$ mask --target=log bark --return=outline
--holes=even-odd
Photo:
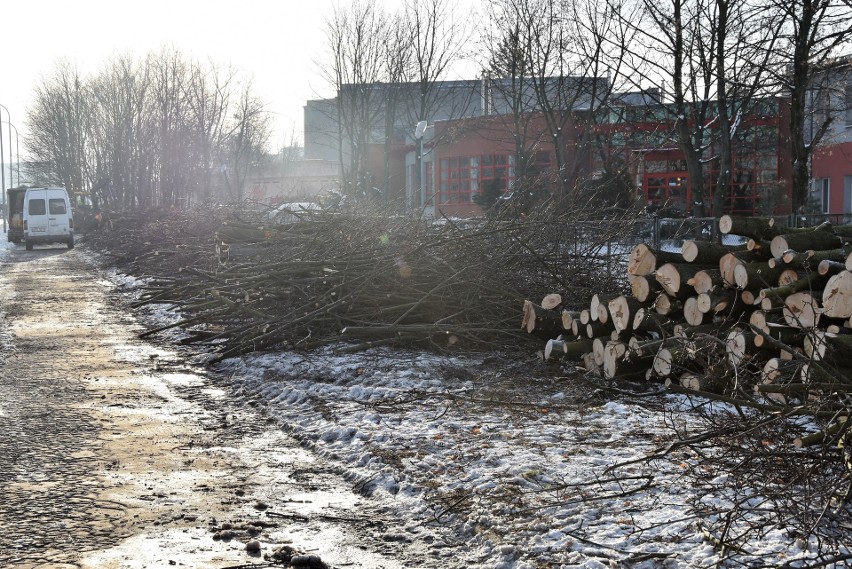
[[[840,262],[844,261],[848,252],[848,248],[838,248],[840,249],[822,250],[809,249],[803,252],[787,251],[780,258],[780,262],[789,266],[789,268],[800,269],[808,269],[812,270],[814,266],[825,260]],[[779,258],[774,260],[779,263]]]
[[[581,359],[584,354],[590,352],[592,348],[593,341],[589,339],[578,339],[574,340],[556,339],[552,339],[547,342],[544,351],[544,359],[548,360],[552,357],[559,357],[569,359]]]
[[[683,306],[682,302],[680,300],[673,298],[666,294],[662,294],[654,301],[654,308],[658,314],[666,316],[673,316],[682,312]]]
[[[817,361],[805,362],[801,369],[801,378],[803,382],[809,385],[819,384],[820,385],[827,385],[842,386],[845,391],[852,388],[852,369],[845,367],[833,367]]]
[[[562,325],[564,330],[572,330],[572,324],[574,320],[579,318],[579,311],[570,311],[564,308],[561,313],[562,321]]]
[[[820,229],[815,229],[810,231],[791,233],[776,236],[772,239],[771,246],[772,257],[779,257],[789,251],[826,250],[839,248],[843,246],[844,240],[828,230]]]
[[[737,287],[741,289],[757,290],[768,287],[774,286],[778,283],[778,279],[785,269],[781,267],[770,268],[767,262],[760,263],[756,262],[739,264],[734,267],[734,281]]]
[[[715,314],[721,313],[732,307],[738,300],[737,292],[733,290],[717,287],[707,293],[703,293],[697,297],[697,307],[700,312],[704,314],[710,313]]]
[[[521,327],[531,334],[546,338],[553,338],[559,335],[563,331],[561,314],[553,310],[547,310],[540,306],[528,300],[524,300],[523,317]]]
[[[768,324],[762,330],[765,335],[755,335],[753,342],[756,348],[770,347],[769,339],[773,339],[787,346],[794,347],[803,345],[806,335],[801,329],[791,327],[783,325],[772,324]]]
[[[694,294],[694,290],[687,283],[698,272],[713,267],[680,263],[667,263],[658,268],[655,273],[656,279],[660,284],[665,292],[669,295],[676,298],[684,299]]]
[[[753,261],[761,260],[761,258],[754,255],[747,251],[741,251],[733,253],[729,253],[722,257],[719,262],[719,267],[723,286],[728,287],[736,287],[736,282],[734,272],[736,267]]]
[[[842,365],[849,361],[850,354],[852,354],[852,335],[837,334],[833,334],[820,330],[814,330],[804,339],[804,353],[814,361],[823,362],[834,365]]]
[[[846,270],[845,263],[826,259],[820,261],[816,271],[823,276],[832,276]]]
[[[721,271],[717,269],[705,269],[697,272],[695,274],[687,283],[692,285],[694,290],[698,294],[709,292],[714,286],[723,286]]]
[[[784,308],[783,312],[786,323],[790,326],[797,327],[803,329],[812,329],[816,327],[822,312],[817,300],[817,296],[807,292],[797,292],[786,297],[784,303]]]
[[[674,324],[672,320],[647,307],[642,307],[637,310],[632,323],[632,330],[639,332],[655,332],[664,335],[671,335]]]
[[[779,234],[779,230],[775,225],[775,219],[770,217],[765,218],[757,217],[735,217],[728,215],[723,215],[719,221],[719,229],[722,234],[732,234],[755,239],[770,239]]]
[[[631,252],[628,260],[627,271],[628,274],[640,276],[649,274],[654,272],[658,266],[671,262],[678,262],[682,261],[682,254],[655,250],[644,244],[638,244]]]
[[[708,314],[708,311],[701,312],[701,303],[698,297],[689,297],[684,303],[683,313],[685,321],[691,326],[698,326],[704,323],[712,320],[712,315]]]
[[[681,249],[681,253],[684,260],[688,263],[712,265],[717,265],[722,256],[728,253],[746,249],[746,245],[740,245],[726,246],[714,241],[694,240],[686,240]]]
[[[822,275],[816,272],[810,272],[800,279],[792,283],[775,287],[766,288],[759,290],[759,298],[763,299],[768,298],[777,298],[782,299],[795,293],[803,291],[808,291],[817,288],[822,288],[825,281]]]
[[[610,334],[614,329],[612,322],[591,322],[585,326],[585,331],[587,338],[595,338]]]
[[[613,321],[613,325],[616,331],[621,332],[632,328],[633,321],[636,311],[642,308],[640,300],[631,296],[622,295],[615,298],[608,303],[608,309]]]
[[[631,291],[634,297],[641,302],[649,302],[659,294],[663,290],[661,285],[657,281],[654,273],[635,277],[631,283]]]
[[[844,319],[852,317],[852,272],[845,270],[829,278],[825,286],[822,296],[823,313],[826,317],[833,318],[842,318]]]

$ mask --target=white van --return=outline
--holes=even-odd
[[[23,237],[27,250],[31,250],[35,244],[46,243],[65,243],[69,249],[74,247],[74,230],[71,204],[67,191],[63,188],[28,188],[25,193],[22,205]]]

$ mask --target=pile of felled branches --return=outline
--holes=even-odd
[[[516,290],[546,290],[555,287],[584,296],[606,262],[595,254],[620,226],[609,223],[587,227],[582,248],[566,234],[565,218],[516,221],[440,221],[429,223],[384,212],[306,212],[296,221],[279,222],[266,211],[256,212],[240,206],[199,211],[159,213],[152,218],[114,215],[94,238],[94,243],[107,250],[132,273],[150,278],[136,306],[154,303],[170,304],[180,310],[181,321],[146,332],[146,336],[179,327],[185,331],[184,342],[209,345],[220,359],[269,348],[306,349],[343,341],[352,349],[391,344],[442,347],[496,348],[517,347],[523,337],[517,333],[516,314],[524,296]]]

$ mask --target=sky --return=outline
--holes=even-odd
[[[326,53],[324,23],[336,4],[347,0],[49,0],[3,0],[0,6],[0,102],[8,111],[2,111],[2,121],[11,121],[20,135],[21,156],[25,158],[26,115],[35,86],[55,71],[58,63],[65,60],[75,65],[86,75],[97,72],[114,57],[127,54],[142,57],[163,47],[173,47],[189,58],[213,62],[222,68],[231,67],[253,82],[254,94],[265,101],[274,121],[272,151],[283,145],[295,134],[301,140],[303,106],[307,100],[332,95],[318,67]],[[390,7],[402,0],[380,0]],[[10,135],[3,124],[4,140]]]

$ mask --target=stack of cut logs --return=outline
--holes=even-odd
[[[549,294],[538,303],[525,301],[522,328],[547,340],[543,355],[545,359],[574,359],[608,379],[619,377],[658,379],[675,388],[721,394],[762,394],[771,404],[781,404],[846,384],[852,389],[852,358],[846,360],[852,341],[852,226],[834,227],[827,223],[807,230],[784,227],[769,218],[722,217],[718,225],[723,235],[740,236],[740,244],[731,246],[712,241],[686,241],[679,252],[659,251],[641,243],[631,251],[626,272],[632,294],[611,297],[593,296],[588,307],[574,309],[563,305],[560,294]]]

